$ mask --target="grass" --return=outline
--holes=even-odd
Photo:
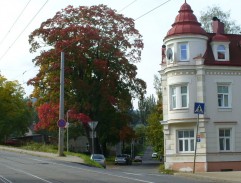
[[[27,150],[35,151],[46,152],[53,153],[57,153],[58,151],[58,147],[54,145],[49,145],[38,143],[29,143],[27,144],[19,147],[19,148]]]
[[[89,165],[92,166],[99,167],[100,168],[104,168],[102,166],[94,161],[91,160],[89,155],[82,154],[78,153],[70,152],[64,152],[64,154],[68,155],[75,156],[79,157],[84,160],[84,163]]]
[[[166,174],[173,175],[175,172],[174,171],[169,169],[165,169],[165,168],[164,164],[161,164],[159,168],[159,172],[164,173],[162,174]]]
[[[27,150],[36,151],[44,152],[53,153],[57,154],[58,152],[58,146],[54,145],[50,145],[38,143],[29,143],[25,145],[20,147],[19,148]],[[101,168],[102,166],[95,162],[91,160],[89,155],[81,154],[80,153],[68,152],[65,151],[64,154],[67,155],[79,157],[82,159],[83,159],[84,163],[91,166],[99,167]]]

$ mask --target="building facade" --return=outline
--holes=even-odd
[[[185,2],[181,7],[175,21],[163,41],[161,71],[163,103],[163,115],[164,141],[165,168],[180,171],[193,171],[194,167],[194,154],[196,154],[195,163],[195,171],[201,172],[212,171],[225,171],[230,170],[237,171],[241,171],[241,35],[227,34],[224,33],[224,25],[217,17],[213,18],[213,33],[207,33],[201,26],[193,12],[189,4]],[[205,107],[204,114],[194,114],[194,106],[196,102],[204,103]],[[198,136],[198,143],[195,142]],[[197,121],[199,125],[197,129]]]

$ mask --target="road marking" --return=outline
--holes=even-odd
[[[127,174],[133,175],[142,176],[144,174],[136,173],[124,172],[122,173]]]
[[[0,180],[4,183],[13,183],[11,181],[0,175]]]
[[[140,179],[132,178],[124,176],[111,174],[112,173],[108,173],[97,171],[87,169],[73,166],[69,165],[67,165],[59,163],[52,162],[48,162],[49,164],[53,164],[66,167],[70,168],[77,169],[89,172],[96,173],[104,175],[108,175],[109,176],[121,178],[129,180],[141,182],[148,183],[155,183],[153,182]],[[46,162],[46,161],[35,158],[28,158],[30,159],[41,162]]]
[[[48,183],[54,183],[52,182],[51,182],[45,179],[39,177],[30,173],[26,172],[22,170],[16,169],[12,167],[4,165],[6,167],[12,170],[14,170],[25,174],[33,177]]]

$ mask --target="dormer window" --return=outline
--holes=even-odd
[[[188,61],[188,44],[186,43],[182,43],[180,44],[179,45],[180,57],[180,61]]]
[[[217,50],[217,58],[220,60],[225,60],[226,58],[226,50],[224,45],[218,45]]]
[[[230,59],[229,46],[230,42],[228,38],[225,35],[217,34],[212,38],[212,40],[211,44],[213,53],[215,60],[216,61],[229,61]]]

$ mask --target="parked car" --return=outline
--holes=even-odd
[[[125,154],[119,154],[121,155],[117,155],[115,158],[115,164],[117,165],[118,164],[122,164],[131,165],[132,164],[132,160],[130,156],[131,155]]]
[[[134,160],[132,161],[137,162],[141,162],[142,164],[142,157],[140,156],[135,156]]]
[[[90,158],[92,160],[98,163],[104,167],[105,169],[106,167],[106,160],[104,155],[102,154],[92,154]]]
[[[152,154],[152,158],[157,158],[158,156],[159,155],[155,152],[153,153]]]
[[[21,141],[18,139],[13,138],[6,140],[4,144],[10,146],[20,146],[21,145]]]

